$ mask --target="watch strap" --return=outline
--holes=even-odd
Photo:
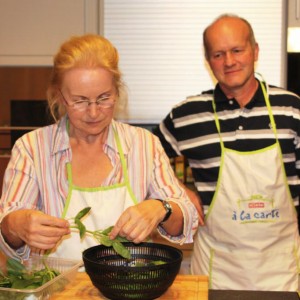
[[[157,199],[155,199],[161,202],[166,211],[166,214],[164,218],[161,222],[162,223],[166,222],[170,217],[172,213],[172,208],[169,202],[165,200]]]

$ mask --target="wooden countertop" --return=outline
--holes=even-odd
[[[171,287],[167,290],[165,294],[156,299],[167,300],[181,299],[188,300],[208,300],[208,278],[205,276],[183,275],[177,275],[177,276]],[[66,286],[66,287],[63,291],[53,295],[50,300],[60,300],[67,299],[71,300],[78,299],[84,300],[97,299],[106,299],[93,285],[86,273],[77,273],[75,280]]]

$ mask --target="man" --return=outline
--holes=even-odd
[[[173,108],[156,131],[169,157],[181,155],[186,157],[193,172],[198,198],[190,191],[190,198],[198,207],[200,215],[205,215],[200,224],[194,246],[191,268],[192,273],[210,275],[210,288],[219,289],[273,290],[282,291],[296,291],[298,287],[298,275],[299,239],[296,209],[300,187],[300,100],[297,95],[267,84],[264,80],[256,76],[254,69],[259,53],[259,47],[250,24],[244,19],[234,15],[222,15],[206,28],[203,35],[206,60],[218,82],[215,89],[187,99]]]

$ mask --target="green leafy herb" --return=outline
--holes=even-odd
[[[131,257],[130,253],[126,247],[124,247],[124,245],[120,242],[116,240],[115,240],[113,244],[113,247],[116,252],[123,257],[127,259],[130,259]]]
[[[101,241],[101,244],[105,245],[103,246],[111,247],[113,244],[113,240],[112,240],[107,236],[103,235],[105,236],[100,237],[99,241]]]
[[[75,219],[76,221],[76,219],[80,220],[81,219],[86,215],[88,214],[91,209],[91,207],[87,207],[83,209],[75,216],[74,220]]]
[[[86,228],[84,224],[78,219],[75,219],[75,224],[77,225],[79,232],[81,240],[84,236],[86,232]]]
[[[34,289],[39,287],[51,280],[60,274],[59,272],[55,270],[50,268],[46,265],[44,265],[44,268],[40,270],[27,270],[23,264],[17,260],[12,258],[8,258],[6,263],[7,271],[7,275],[0,271],[0,287],[20,289]]]
[[[119,236],[118,236],[113,240],[109,239],[109,234],[113,228],[113,226],[111,226],[103,230],[94,230],[96,231],[87,230],[85,226],[81,221],[81,219],[87,215],[90,211],[92,207],[87,207],[78,212],[74,219],[74,224],[71,225],[71,228],[75,228],[78,229],[81,240],[87,233],[91,235],[101,244],[108,247],[113,247],[116,252],[123,257],[130,260],[131,256],[130,251],[121,243],[125,242],[129,242],[126,238]]]
[[[18,261],[19,260],[12,259],[8,259],[7,262],[7,268],[8,272],[23,272],[25,270],[25,266]]]

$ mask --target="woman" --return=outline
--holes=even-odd
[[[82,221],[89,230],[104,229],[114,224],[110,239],[120,235],[136,243],[144,241],[157,226],[163,236],[172,241],[179,243],[192,242],[193,228],[197,226],[197,212],[176,180],[167,158],[157,138],[146,130],[117,122],[113,119],[114,109],[118,103],[123,86],[118,65],[118,52],[106,38],[95,35],[85,35],[80,37],[74,37],[63,44],[54,59],[53,75],[47,92],[50,110],[57,123],[31,132],[25,135],[16,142],[4,177],[3,192],[1,199],[1,237],[0,246],[7,255],[22,258],[27,258],[31,251],[41,253],[51,250],[53,255],[61,257],[80,258],[83,250],[98,243],[91,237],[80,238],[78,232],[70,228],[69,220],[85,207],[90,206],[92,212]]]

